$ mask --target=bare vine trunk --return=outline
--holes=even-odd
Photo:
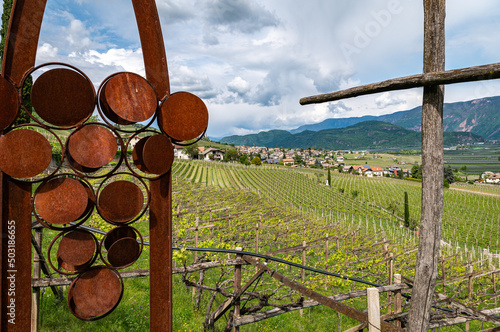
[[[436,283],[441,235],[443,200],[444,150],[443,149],[443,111],[444,89],[442,85],[424,86],[422,117],[422,173],[423,177],[422,190],[422,203],[420,233],[415,275],[408,324],[408,332],[427,331],[429,324],[431,305]],[[445,58],[445,0],[424,0],[424,73],[443,71]]]

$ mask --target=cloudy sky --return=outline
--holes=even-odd
[[[315,123],[328,118],[386,114],[415,107],[421,103],[421,88],[354,98],[334,103],[300,106],[299,98],[422,72],[423,24],[423,1],[408,0],[157,0],[167,55],[172,91],[189,91],[201,97],[207,105],[210,115],[208,134],[212,137],[251,133],[272,129],[292,129],[304,124]],[[103,79],[114,72],[126,70],[144,75],[141,48],[131,0],[48,0],[39,42],[37,64],[53,61],[69,63],[83,70],[98,86]],[[446,24],[446,69],[500,62],[500,6],[496,0],[448,0]],[[446,102],[462,101],[500,94],[500,81],[454,85],[446,88]]]

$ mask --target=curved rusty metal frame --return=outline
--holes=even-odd
[[[156,120],[159,106],[158,94],[155,89],[153,85],[147,80],[145,80],[152,88],[155,93],[157,100],[156,110],[149,120],[149,121],[142,129],[138,130],[132,130],[122,129],[115,126],[110,122],[105,113],[101,105],[101,101],[100,96],[108,81],[115,76],[119,74],[124,74],[124,73],[137,75],[142,78],[143,77],[139,75],[131,72],[122,71],[122,72],[113,73],[104,79],[98,89],[96,96],[96,104],[98,112],[104,122],[115,129],[120,132],[127,133],[139,133],[145,130],[151,126],[154,122]],[[132,121],[130,125],[137,123]],[[128,121],[123,119],[121,120]],[[119,117],[118,115],[115,116]]]
[[[94,98],[94,106],[95,108],[97,97],[96,92],[93,84],[89,77],[80,69],[72,65],[60,62],[48,62],[32,68],[25,73],[21,81],[20,86],[20,98],[22,107],[33,121],[43,126],[53,130],[66,130],[75,128],[85,123],[92,115],[92,112],[84,119],[78,123],[74,125],[70,126],[56,126],[49,123],[44,120],[43,122],[35,118],[31,112],[27,108],[22,97],[22,91],[27,78],[34,72],[42,68],[49,66],[67,67],[80,74],[89,82],[93,92]],[[36,114],[36,108],[35,111]]]
[[[116,173],[108,175],[106,179],[101,182],[97,190],[96,196],[96,208],[99,214],[106,222],[115,226],[127,225],[131,225],[142,217],[146,212],[150,204],[151,200],[151,195],[150,191],[144,180],[139,176],[130,173],[124,172],[116,172]],[[131,176],[137,179],[142,184],[143,188],[146,192],[146,197],[143,198],[143,207],[140,213],[132,219],[126,222],[118,222],[112,221],[107,218],[101,214],[99,207],[99,196],[101,192],[107,183],[111,178],[120,175],[126,175]]]
[[[124,286],[121,276],[117,270],[111,267],[104,265],[97,265],[99,266],[94,266],[85,271],[80,274],[74,279],[69,287],[68,291],[67,300],[67,304],[70,311],[73,315],[81,320],[86,321],[92,321],[100,319],[105,317],[115,310],[120,303],[123,296]],[[73,290],[76,284],[83,274],[90,271],[98,269],[104,269],[102,268],[112,271],[117,277],[120,283],[120,294],[118,299],[115,305],[108,311],[102,315],[89,318],[81,316],[77,312],[73,310],[73,308],[70,303],[73,298]]]
[[[2,132],[2,134],[6,134],[13,131],[26,127],[27,130],[32,130],[27,127],[37,127],[47,131],[51,133],[57,140],[61,148],[61,160],[58,164],[56,168],[51,173],[46,176],[42,177],[38,179],[32,180],[29,178],[22,178],[10,177],[20,182],[28,183],[32,184],[42,182],[50,179],[54,177],[61,168],[65,158],[64,149],[64,145],[58,135],[52,130],[38,123],[28,123],[26,124],[22,124],[9,128]],[[39,176],[41,174],[35,176]],[[51,148],[53,151],[52,147]]]
[[[144,245],[144,242],[142,234],[135,228],[129,225],[121,225],[123,226],[118,226],[112,229],[106,233],[103,237],[100,242],[99,250],[99,254],[102,262],[107,266],[118,270],[121,269],[125,268],[135,263],[142,253]],[[138,235],[138,236],[140,240],[140,246],[139,251],[137,255],[133,261],[125,265],[116,267],[116,266],[111,265],[108,260],[104,257],[103,253],[103,249],[105,241],[109,234],[114,231],[118,228],[124,228],[126,227],[132,229],[133,232]]]
[[[150,331],[172,331],[172,270],[171,179],[170,171],[155,180],[150,180],[151,203],[149,207],[151,212],[150,221]],[[34,68],[36,53],[41,26],[47,0],[14,0],[12,8],[0,75],[19,88],[26,73]],[[147,81],[152,84],[160,100],[170,95],[170,88],[166,55],[156,4],[154,0],[132,0],[140,37]],[[31,304],[31,251],[29,238],[31,234],[30,227],[19,227],[17,234],[22,243],[17,249],[17,268],[21,271],[16,280],[16,305],[18,309],[16,324],[12,330],[21,331],[28,330],[31,324],[31,314],[29,309]],[[6,227],[8,220],[15,219],[23,225],[30,225],[31,222],[27,207],[31,202],[31,183],[18,184],[9,177],[0,172],[0,181],[3,187],[2,222],[2,227]],[[12,329],[7,324],[7,320],[2,319],[0,329]],[[6,300],[6,289],[0,285],[2,296]],[[2,306],[2,316],[6,313],[6,308]],[[7,260],[2,260],[2,265],[5,266]],[[123,293],[123,282],[121,282],[122,288],[120,299]],[[6,255],[6,251],[2,251],[2,255]]]
[[[82,177],[86,177],[92,179],[100,179],[112,176],[115,171],[119,169],[123,162],[123,153],[125,146],[122,138],[120,134],[116,131],[114,127],[107,125],[109,124],[94,122],[88,122],[90,123],[85,123],[77,128],[67,137],[66,142],[64,146],[63,152],[65,156],[67,156],[68,161],[67,164],[78,176]],[[68,144],[72,135],[80,129],[84,127],[91,125],[98,125],[106,128],[111,131],[118,140],[120,145],[120,157],[115,166],[111,170],[104,174],[98,175],[93,175],[93,173],[97,172],[105,166],[94,169],[88,168],[82,166],[82,169],[86,169],[90,172],[86,172],[75,167],[73,163],[76,163],[71,156],[67,150],[68,148]]]
[[[41,216],[39,216],[35,209],[35,200],[37,195],[42,187],[44,183],[40,184],[40,185],[35,191],[31,199],[31,205],[32,213],[36,220],[45,227],[52,230],[61,231],[73,230],[77,228],[81,225],[91,217],[94,211],[96,199],[96,195],[94,190],[92,186],[87,180],[76,175],[71,173],[62,173],[50,178],[45,179],[44,182],[47,182],[55,179],[59,177],[68,177],[80,181],[85,188],[90,190],[91,197],[88,197],[93,204],[89,208],[88,206],[80,218],[78,222],[72,221],[65,224],[61,227],[54,226],[53,224],[49,222],[44,220]]]
[[[147,173],[143,171],[139,170],[141,172],[141,173],[138,172],[133,168],[137,168],[134,163],[129,161],[129,157],[128,154],[125,158],[125,163],[128,168],[131,172],[133,174],[143,179],[154,180],[156,180],[163,176],[164,174],[168,172],[168,171],[162,174],[157,174]],[[164,135],[170,139],[171,141],[171,138],[163,133],[158,129],[147,129],[136,133],[133,135],[128,138],[126,145],[127,150],[130,144],[131,140],[139,134],[150,133],[155,134],[150,136],[159,135]],[[146,175],[141,174],[142,173]]]
[[[61,274],[66,275],[76,275],[85,271],[89,269],[86,268],[93,266],[92,265],[96,260],[99,255],[100,246],[99,248],[99,242],[93,233],[87,230],[78,228],[76,229],[69,229],[58,234],[52,239],[47,250],[47,259],[50,266],[56,271]],[[63,269],[56,268],[52,261],[51,256],[51,252],[54,245],[58,239],[71,232],[81,232],[90,233],[94,242],[95,246],[95,250],[92,259],[86,264],[82,266],[83,271],[72,271],[72,272],[61,270]]]

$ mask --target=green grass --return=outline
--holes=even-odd
[[[309,244],[327,234],[341,237],[338,243],[334,240],[329,241],[330,254],[327,261],[324,252],[324,242],[306,252],[306,265],[318,268],[356,277],[382,284],[387,284],[387,271],[383,248],[384,239],[388,240],[388,250],[394,254],[394,270],[411,279],[413,275],[417,240],[412,231],[400,227],[401,202],[405,191],[409,194],[412,219],[419,215],[420,183],[391,179],[376,179],[332,173],[332,188],[324,185],[325,170],[300,170],[283,167],[250,167],[209,162],[174,162],[173,211],[182,213],[173,217],[174,245],[181,247],[194,245],[194,231],[188,231],[198,216],[200,225],[215,225],[199,230],[199,247],[232,248],[240,246],[249,251],[255,251],[256,223],[260,222],[259,235],[261,253],[298,245],[305,239]],[[81,330],[104,331],[143,331],[148,329],[148,278],[125,279],[125,292],[121,303],[113,313],[101,320],[89,323],[79,321],[70,314],[64,302],[57,302],[48,288],[44,293],[42,331],[64,331]],[[497,234],[498,199],[470,193],[464,193],[447,190],[445,196],[445,221],[443,234],[467,235],[482,241]],[[240,328],[241,331],[329,331],[338,329],[338,314],[329,308],[319,306],[305,311],[302,317],[295,311]],[[179,275],[175,275],[173,290],[174,312],[174,331],[201,331],[211,293],[204,290],[200,308],[196,310],[191,290],[186,290]],[[466,299],[467,283],[457,282],[446,287],[447,294],[477,307],[491,307],[491,286],[490,276],[475,279],[473,299]],[[465,252],[452,247],[442,247],[442,257],[454,257],[446,261],[445,268],[447,279],[463,275],[469,262],[474,264],[474,271],[486,270],[476,251]],[[326,295],[337,294],[368,287],[339,279],[306,273],[306,286]],[[203,284],[214,288],[220,280],[227,280],[227,291],[232,293],[232,267],[208,270]],[[290,269],[280,264],[269,262],[268,266],[290,278],[300,281],[300,269]],[[268,291],[277,287],[277,283],[266,274],[256,291]],[[147,248],[137,263],[127,269],[141,269],[149,267]],[[303,254],[299,251],[277,255],[281,258],[299,263]],[[345,303],[360,310],[366,310],[366,298],[362,298]],[[133,224],[147,239],[149,223],[142,221]],[[188,252],[185,257],[174,252],[178,265],[185,259],[190,265],[194,255]],[[243,267],[243,283],[255,273],[255,267]],[[356,322],[342,316],[342,330],[355,326]],[[44,249],[55,235],[54,231],[44,231]],[[205,258],[225,260],[229,255],[211,254]],[[394,196],[394,212],[386,210],[391,196]],[[224,330],[225,318],[216,323],[216,331]],[[471,331],[482,330],[481,323],[471,323]],[[186,276],[195,282],[200,273],[193,273]],[[491,210],[491,214],[478,214],[484,210],[483,204]],[[278,290],[278,295],[286,295],[288,288]],[[300,297],[294,291],[291,296],[295,302]],[[288,303],[289,297],[272,303]],[[487,223],[471,220],[486,218]],[[383,296],[380,301],[384,305],[388,298]],[[225,299],[219,295],[216,300],[220,303]],[[449,331],[461,330],[457,327],[445,329]],[[255,300],[248,303],[247,307],[257,304]],[[357,197],[353,197],[352,191],[358,191]],[[493,263],[496,267],[499,263],[495,258]],[[440,268],[438,278],[442,277]]]

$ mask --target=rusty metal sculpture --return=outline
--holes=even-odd
[[[142,235],[131,225],[149,209],[150,223],[150,330],[167,331],[172,329],[171,176],[170,170],[173,160],[173,142],[180,143],[202,137],[208,125],[208,112],[202,100],[187,92],[170,93],[167,63],[155,0],[132,0],[144,55],[146,78],[127,72],[116,73],[105,79],[96,93],[90,79],[79,69],[67,64],[50,63],[34,67],[38,38],[46,0],[16,0],[13,6],[0,78],[0,176],[2,205],[1,272],[1,331],[27,331],[30,325],[31,272],[31,234],[32,216],[45,227],[59,231],[48,248],[47,257],[49,263],[58,273],[76,276],[68,290],[67,301],[70,313],[83,320],[94,320],[105,316],[115,309],[122,298],[123,284],[118,270],[133,264],[141,255],[143,244]],[[93,234],[78,227],[96,213],[114,226],[99,242]],[[35,80],[31,93],[32,109],[27,109],[18,93],[29,76],[43,68],[44,72]],[[32,123],[13,126],[21,106],[29,113]],[[145,127],[137,130],[120,127],[148,120],[150,126],[156,119],[160,130]],[[52,158],[52,147],[48,138],[62,149],[62,160],[55,164]],[[96,107],[104,123],[86,123]],[[132,159],[125,154],[133,139],[139,140],[133,148]],[[33,195],[32,183],[40,183]],[[96,191],[90,182],[100,182]],[[65,140],[60,136],[61,131],[69,134]],[[95,265],[100,258],[102,265]]]

